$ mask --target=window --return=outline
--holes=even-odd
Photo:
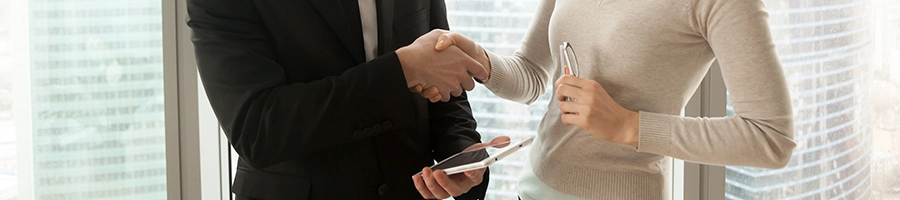
[[[0,199],[167,199],[166,138],[166,127],[164,106],[162,5],[160,0],[106,1],[102,0],[0,0]]]
[[[512,55],[519,46],[527,30],[539,0],[446,0],[450,30],[466,35],[487,49],[502,55]],[[478,123],[477,130],[481,133],[484,141],[503,135],[510,136],[513,140],[536,136],[538,125],[547,108],[551,96],[548,92],[531,105],[525,105],[506,100],[495,96],[487,89],[480,84],[468,94],[474,117]],[[527,159],[529,150],[524,149],[490,167],[491,178],[486,199],[518,199],[516,191],[519,173],[523,168]]]
[[[900,199],[900,128],[900,62],[898,25],[900,25],[900,4],[896,1],[872,1],[850,0],[835,1],[813,0],[796,1],[778,0],[766,0],[770,15],[770,23],[778,52],[784,66],[794,107],[795,139],[798,145],[794,151],[790,164],[783,169],[771,170],[743,167],[726,167],[726,199],[836,199],[850,198],[861,199]],[[728,106],[728,115],[734,114]]]

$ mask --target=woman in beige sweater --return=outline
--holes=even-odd
[[[541,123],[525,169],[520,177],[519,194],[522,199],[669,199],[671,157],[707,164],[781,168],[789,163],[794,146],[792,111],[785,78],[770,35],[763,3],[759,0],[681,0],[669,1],[647,0],[543,0],[519,50],[513,56],[504,56],[485,51],[469,39],[459,34],[447,32],[437,41],[436,50],[456,45],[481,62],[491,75],[484,85],[499,97],[527,104],[534,102],[543,92],[551,79],[555,97]],[[703,78],[714,59],[718,60],[735,110],[735,117],[699,118],[680,116],[680,112]],[[555,63],[562,42],[570,42],[577,53],[580,67],[579,77],[563,75]],[[439,94],[427,89],[422,95],[433,99]],[[435,180],[447,179],[436,172]],[[562,101],[567,96],[576,101]]]

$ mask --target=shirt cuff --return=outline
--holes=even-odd
[[[654,153],[661,155],[667,155],[671,144],[671,121],[670,117],[666,115],[641,111],[639,119],[639,142],[637,151],[642,152]]]
[[[508,70],[504,64],[503,65],[502,56],[486,50],[485,51],[488,56],[491,66],[491,70],[490,75],[487,82],[483,85],[493,92],[494,91],[503,91],[503,83]]]

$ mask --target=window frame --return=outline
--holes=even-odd
[[[167,199],[173,200],[190,199],[231,199],[228,144],[227,140],[221,132],[200,80],[191,39],[191,31],[186,23],[187,17],[186,0],[161,0],[162,8],[163,51],[166,135],[167,195]]]
[[[673,169],[672,182],[672,200],[688,200],[692,199],[707,200],[725,200],[725,167],[712,165],[700,164],[673,158],[672,171]],[[727,101],[726,90],[720,67],[717,61],[714,61],[695,93],[691,98],[683,110],[683,115],[687,117],[722,117],[726,116],[726,105]]]
[[[24,67],[13,67],[13,72],[18,75],[13,77],[14,101],[23,105],[13,106],[13,113],[25,115],[16,120],[16,143],[32,144],[32,130],[30,126],[32,122],[31,84],[21,84],[30,82],[31,72],[30,68]],[[10,1],[10,16],[22,16],[22,20],[13,20],[19,23],[10,24],[13,28],[9,29],[12,40],[10,46],[28,46],[30,37],[28,25],[30,21],[28,17],[28,5],[27,1]],[[33,145],[16,145],[17,173],[19,177],[34,177],[33,162]],[[17,199],[34,199],[34,178],[28,178],[23,180],[19,179]],[[30,51],[11,51],[12,58],[30,58]],[[21,59],[13,59],[12,65],[17,66],[30,66],[29,60]]]

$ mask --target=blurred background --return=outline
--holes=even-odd
[[[0,199],[24,199],[23,190],[32,199],[166,199],[165,119],[163,109],[163,40],[161,0],[0,0]],[[900,0],[765,0],[775,41],[788,79],[794,108],[797,147],[789,167],[775,170],[727,166],[725,199],[900,199],[900,27]],[[493,52],[509,56],[517,49],[534,12],[538,0],[446,0],[452,30],[465,34]],[[549,96],[545,95],[530,106],[499,99],[481,85],[469,94],[480,131],[487,140],[503,134],[516,138],[532,137],[547,107]],[[526,160],[526,153],[517,153],[491,168],[492,177],[487,199],[515,199],[517,178]]]

